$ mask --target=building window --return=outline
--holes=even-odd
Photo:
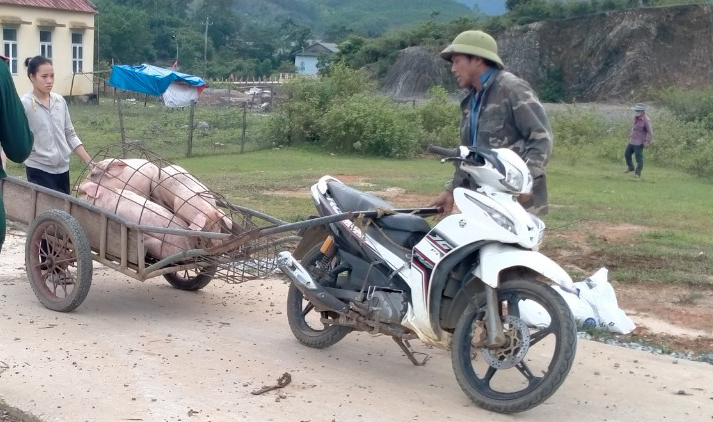
[[[83,38],[83,33],[72,33],[72,67],[73,73],[81,73],[83,66],[83,44],[82,46]]]
[[[52,32],[50,31],[40,30],[40,55],[49,59],[52,59]]]
[[[4,54],[9,60],[9,67],[12,74],[17,74],[17,69],[18,65],[17,60],[18,55],[17,48],[17,29],[5,28],[3,30],[3,48]]]

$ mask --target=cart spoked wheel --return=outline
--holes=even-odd
[[[72,216],[62,210],[51,210],[38,215],[29,227],[25,250],[25,260],[29,281],[36,296],[45,307],[51,310],[68,313],[78,307],[86,297],[91,286],[92,274],[92,261],[90,245],[82,228]]]
[[[168,273],[163,275],[166,280],[175,288],[188,291],[197,291],[207,286],[211,281],[217,270],[217,266],[211,266],[202,268],[187,270],[183,270],[173,273]]]

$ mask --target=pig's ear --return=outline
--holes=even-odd
[[[194,218],[189,227],[190,230],[199,231],[203,231],[204,227],[206,226],[207,220],[205,215],[203,214],[199,214],[194,217]]]
[[[84,194],[89,197],[96,199],[100,197],[100,194],[98,189],[98,185],[92,184],[88,186],[84,185],[81,185],[78,190],[78,193],[80,193]]]
[[[120,160],[114,160],[107,166],[107,170],[110,175],[113,176],[117,176],[122,173],[123,170],[127,167],[126,163]]]

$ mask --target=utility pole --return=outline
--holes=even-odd
[[[176,69],[177,70],[178,65],[179,51],[179,47],[178,34],[174,34],[171,38],[175,39],[176,43],[176,55],[175,59]]]
[[[205,27],[204,44],[204,68],[203,77],[206,78],[207,76],[207,40],[209,21],[209,17],[206,17]]]

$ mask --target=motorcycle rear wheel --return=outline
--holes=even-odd
[[[484,300],[471,310],[465,312],[459,319],[454,333],[451,354],[454,373],[459,384],[467,396],[480,407],[499,413],[516,413],[530,409],[540,404],[556,392],[565,379],[574,361],[577,340],[576,327],[571,311],[561,295],[549,286],[538,281],[522,279],[511,279],[502,282],[497,291],[504,326],[509,333],[507,346],[497,350],[487,350],[480,345],[474,346],[480,339],[476,332],[482,329]],[[533,301],[543,308],[550,318],[549,326],[541,328],[529,327],[520,317],[520,307],[523,300]]]
[[[299,342],[309,347],[320,349],[330,347],[344,338],[352,329],[348,327],[321,323],[318,319],[331,317],[328,312],[316,312],[311,304],[306,300],[301,292],[295,286],[290,285],[287,297],[287,316],[290,329]],[[315,266],[322,257],[320,250],[321,242],[310,249],[300,262],[305,269],[312,274]],[[315,277],[315,282],[319,281]]]

